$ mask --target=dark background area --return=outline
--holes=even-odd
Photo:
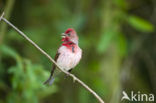
[[[74,28],[77,32],[79,36],[79,45],[83,51],[83,57],[79,64],[72,72],[100,95],[104,99],[106,103],[120,103],[123,89],[129,96],[131,91],[138,93],[138,91],[143,94],[156,94],[156,31],[155,27],[156,23],[156,0],[0,0],[0,15],[4,10],[5,14],[5,18],[7,19],[21,30],[44,50],[53,57],[54,57],[58,47],[62,44],[60,34],[64,32],[68,28]],[[60,74],[52,86],[46,86],[42,83],[48,78],[52,64],[47,58],[38,51],[15,31],[4,22],[0,20],[0,103],[97,103],[98,101],[87,91],[83,87],[77,83],[73,83],[73,81],[70,77],[64,78],[64,74]],[[146,103],[144,100],[140,103]],[[126,103],[128,101],[121,101]]]

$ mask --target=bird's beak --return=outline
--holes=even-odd
[[[62,33],[61,36],[63,38],[65,38],[66,37],[65,33]]]

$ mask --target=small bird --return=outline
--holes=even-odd
[[[73,28],[69,28],[63,33],[62,34],[62,39],[63,43],[62,44],[59,48],[57,52],[54,60],[55,60],[59,67],[60,67],[66,71],[71,72],[74,67],[78,64],[82,56],[82,51],[78,44],[78,37],[76,32]],[[56,75],[54,77],[54,72],[56,68],[56,66],[54,63],[53,65],[50,76],[48,80],[44,82],[44,84],[48,84],[51,85],[53,83],[54,79],[54,78]]]

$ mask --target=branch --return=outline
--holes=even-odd
[[[59,70],[71,77],[72,77],[74,81],[76,81],[80,84],[93,95],[97,98],[96,99],[101,103],[105,103],[104,102],[100,96],[89,87],[87,85],[74,75],[64,70],[58,66],[58,64],[53,60],[55,59],[53,59],[43,50],[35,43],[28,37],[20,30],[6,19],[4,18],[3,17],[4,13],[1,17],[1,19],[9,25],[14,29],[22,36],[28,41],[36,48],[44,55],[53,63],[57,66]]]
[[[0,17],[0,21],[1,21],[4,15],[4,11]]]

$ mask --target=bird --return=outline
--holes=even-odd
[[[63,42],[60,47],[59,47],[55,56],[55,59],[54,59],[60,68],[68,72],[71,72],[75,66],[79,63],[82,56],[82,49],[79,47],[78,42],[79,39],[77,34],[75,30],[73,28],[69,28],[63,33],[62,34],[62,42]],[[50,86],[53,82],[56,75],[54,75],[56,70],[55,70],[57,66],[54,63],[51,70],[50,78],[49,76],[48,80],[45,81],[44,84],[49,84]]]

